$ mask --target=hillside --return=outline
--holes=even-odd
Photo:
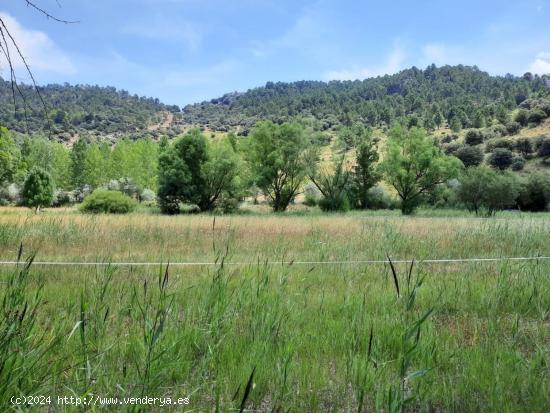
[[[252,89],[244,93],[231,93],[210,101],[186,106],[183,110],[183,123],[201,125],[215,131],[225,131],[236,128],[243,135],[259,120],[284,121],[298,117],[314,118],[320,131],[359,121],[374,127],[390,123],[401,118],[412,118],[412,122],[422,123],[427,128],[455,123],[461,128],[477,127],[500,112],[510,111],[527,98],[540,95],[548,96],[550,85],[550,76],[539,77],[527,74],[522,77],[508,75],[504,77],[492,76],[474,67],[460,66],[447,66],[439,68],[433,65],[423,70],[414,67],[395,74],[363,80],[322,82],[318,81],[303,81],[291,83],[277,83],[269,82],[263,87]]]
[[[0,79],[0,124],[15,132],[48,135],[53,139],[68,142],[83,134],[114,138],[122,136],[138,137],[154,134],[155,130],[163,129],[165,134],[172,122],[172,112],[179,112],[179,107],[162,104],[158,99],[130,95],[127,91],[114,88],[84,85],[49,85],[39,88],[40,94],[27,85],[20,84],[19,88],[24,98],[16,91],[15,108],[11,82]],[[47,113],[49,121],[44,119],[44,113]],[[46,106],[39,100],[41,95]],[[166,119],[171,120],[167,126]]]

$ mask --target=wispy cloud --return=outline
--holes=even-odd
[[[16,41],[21,52],[27,62],[33,71],[51,72],[65,75],[76,74],[76,69],[70,58],[43,32],[24,28],[14,17],[4,12],[0,12],[0,17]],[[24,69],[24,63],[19,57],[14,47],[10,47],[10,55],[15,69],[19,70]],[[2,54],[0,57],[0,69],[5,70],[7,62],[6,57]]]
[[[325,80],[351,80],[368,78],[386,74],[390,74],[398,72],[401,69],[403,69],[406,58],[406,54],[401,46],[396,46],[393,50],[387,57],[384,63],[380,65],[356,66],[346,69],[334,70],[326,72],[323,76]]]
[[[439,66],[448,64],[450,65],[463,63],[467,63],[467,62],[465,49],[459,46],[451,46],[439,43],[431,43],[422,47],[422,51],[421,66],[426,66],[433,63]]]
[[[528,70],[533,73],[541,75],[544,74],[550,74],[550,52],[542,52],[537,54],[536,58],[529,64]]]
[[[169,72],[162,77],[162,86],[179,87],[185,87],[221,83],[225,81],[226,76],[238,69],[239,65],[239,62],[233,59],[228,59],[195,71],[190,72],[185,70]]]

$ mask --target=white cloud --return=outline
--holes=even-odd
[[[32,70],[36,71],[49,72],[68,75],[77,73],[75,67],[69,58],[44,32],[26,29],[12,16],[4,12],[0,12],[0,17],[15,40],[22,54]],[[25,69],[23,61],[17,54],[15,47],[11,44],[11,40],[7,38],[11,59],[15,69],[20,71]],[[7,60],[3,53],[0,57],[0,68],[6,72]],[[24,73],[18,73],[19,76],[24,76]]]
[[[541,75],[546,74],[550,74],[550,52],[540,52],[536,57],[534,61],[530,63],[528,67],[528,71],[537,74]]]
[[[350,80],[363,79],[376,76],[395,73],[404,67],[406,55],[404,51],[401,47],[397,46],[387,58],[384,64],[376,66],[357,66],[347,69],[328,71],[324,75],[325,80]]]

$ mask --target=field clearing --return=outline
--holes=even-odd
[[[260,261],[259,265],[171,268],[165,277],[164,268],[122,267],[29,267],[0,266],[0,296],[9,296],[9,312],[4,300],[0,354],[8,367],[0,370],[0,406],[8,406],[11,395],[44,395],[189,397],[190,405],[165,407],[142,406],[143,411],[292,411],[369,411],[545,412],[550,402],[550,261],[459,263],[440,265],[416,264],[410,273],[407,265],[396,265],[394,276],[389,265],[263,265],[263,261],[385,259],[386,253],[395,259],[550,256],[550,214],[501,214],[497,219],[479,219],[466,216],[405,218],[386,212],[333,215],[260,215],[215,217],[206,215],[169,217],[138,213],[125,216],[88,216],[69,210],[50,210],[37,216],[16,208],[1,208],[0,213],[0,259],[13,260],[22,241],[26,255],[36,251],[36,260],[101,261]],[[58,408],[53,411],[114,411],[113,407],[96,406],[84,408]]]

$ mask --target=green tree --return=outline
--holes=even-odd
[[[375,141],[369,136],[358,145],[356,151],[356,163],[353,172],[353,186],[354,198],[359,208],[364,209],[369,208],[370,189],[380,180],[381,175],[378,169],[377,164],[379,157]]]
[[[8,129],[4,127],[0,127],[0,184],[7,182],[12,182],[12,181],[17,170],[20,158],[20,153]]]
[[[519,193],[518,202],[520,208],[525,211],[531,211],[535,212],[540,211],[544,211],[548,206],[550,202],[550,173],[536,172],[530,174],[521,184]]]
[[[72,183],[75,188],[79,188],[85,185],[86,175],[85,167],[86,163],[86,154],[88,149],[88,145],[87,141],[81,138],[75,142],[71,150],[70,157],[70,161],[71,179]]]
[[[107,163],[105,159],[105,155],[100,146],[94,143],[89,145],[85,153],[84,170],[84,178],[83,176],[84,183],[96,188],[105,183],[107,180],[106,174],[107,170]]]
[[[321,193],[323,197],[319,202],[320,208],[325,211],[344,211],[348,210],[350,205],[348,196],[350,179],[351,175],[345,165],[345,156],[342,155],[332,161],[332,165],[323,167],[318,170],[315,175],[310,176],[311,180]]]
[[[308,173],[312,174],[313,166],[310,161],[308,140],[305,135],[303,128],[299,124],[289,123],[279,125],[269,122],[261,122],[251,131],[249,144],[247,152],[247,157],[254,180],[268,197],[275,212],[285,211],[293,198],[294,198]]]
[[[45,171],[39,168],[34,168],[29,174],[26,179],[21,193],[23,204],[29,207],[35,208],[35,212],[39,213],[41,207],[52,205],[54,194],[54,184],[50,175]]]
[[[396,126],[391,132],[388,140],[386,155],[381,165],[387,182],[395,188],[401,200],[401,209],[403,214],[412,214],[421,200],[422,195],[427,194],[436,189],[437,185],[456,177],[462,165],[458,159],[452,156],[446,156],[441,151],[422,129],[413,128],[408,131]]]
[[[179,212],[181,202],[197,205],[203,211],[214,209],[222,197],[226,198],[235,196],[238,188],[238,178],[240,170],[240,159],[231,146],[230,142],[226,140],[209,145],[203,134],[197,129],[193,129],[184,136],[176,141],[174,145],[162,151],[159,157],[158,199],[162,212],[172,214]]]
[[[462,124],[460,120],[457,116],[453,116],[451,120],[449,125],[452,131],[456,133],[460,132],[460,131],[462,128]]]
[[[458,197],[468,210],[477,214],[483,213],[489,216],[494,215],[496,211],[514,206],[519,193],[519,187],[518,182],[513,174],[504,172],[496,171],[482,165],[481,167],[469,168],[462,174],[458,191]]]

